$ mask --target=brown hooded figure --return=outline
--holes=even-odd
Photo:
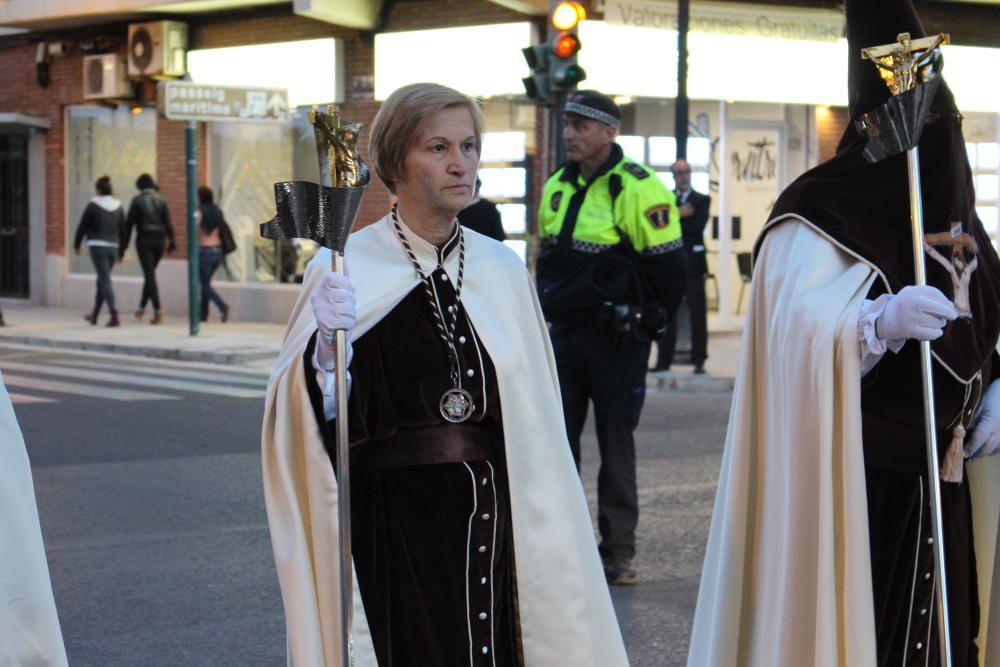
[[[933,627],[933,579],[920,579],[933,569],[933,553],[926,539],[917,550],[916,533],[930,534],[919,343],[910,339],[897,354],[886,354],[862,380],[862,425],[868,499],[879,664],[925,663],[913,637],[928,637],[932,663],[938,656],[936,631]],[[935,399],[940,459],[944,462],[949,444],[971,424],[985,388],[1000,370],[995,349],[1000,331],[1000,263],[975,209],[975,195],[961,127],[962,119],[947,84],[941,81],[919,144],[928,282],[958,304],[960,317],[946,326],[943,335],[933,342]],[[780,196],[771,218],[797,214],[878,268],[881,275],[872,288],[869,299],[914,283],[906,156],[902,153],[872,164],[862,156],[866,141],[852,122],[842,138],[835,157],[800,177]],[[942,485],[946,559],[954,665],[978,664],[975,641],[979,620],[968,483]],[[861,48],[894,42],[899,33],[908,32],[915,39],[926,35],[910,1],[847,1],[846,6],[849,50],[850,110],[851,121],[884,103],[891,94],[874,66],[858,57]],[[915,561],[919,571],[915,586],[913,574]]]
[[[887,102],[891,95],[874,64],[861,59],[861,48],[893,43],[905,31],[915,40],[925,34],[910,0],[846,0],[851,121],[832,159],[802,175],[781,194],[755,248],[754,290],[744,335],[741,367],[695,621],[689,665],[936,665],[939,661],[919,342],[911,338],[875,355],[866,344],[865,313],[874,332],[879,311],[915,282],[906,156],[901,153],[874,163],[864,157],[867,139],[857,128],[857,119]],[[946,82],[941,80],[919,142],[928,284],[961,306],[932,346],[939,457],[956,450],[960,475],[963,436],[972,432],[984,392],[1000,369],[995,347],[1000,333],[1000,262],[977,214],[959,113]],[[963,474],[961,483],[941,484],[953,666],[979,665],[977,637],[980,620],[969,483]],[[756,571],[777,561],[782,574]],[[785,620],[761,623],[762,613]],[[736,595],[724,591],[726,585],[743,589]]]

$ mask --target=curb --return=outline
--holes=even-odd
[[[735,384],[735,379],[730,377],[718,377],[707,374],[701,375],[696,375],[692,373],[677,374],[669,371],[647,373],[647,389],[668,393],[723,393],[732,391]]]
[[[165,348],[133,346],[110,343],[97,343],[85,341],[68,341],[41,337],[10,335],[0,335],[0,344],[7,343],[26,345],[38,347],[96,352],[138,357],[232,365],[269,359],[277,357],[277,350],[240,351],[188,350],[177,348]]]

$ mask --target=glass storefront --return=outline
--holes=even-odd
[[[985,229],[992,239],[995,247],[1000,247],[1000,115],[992,114],[965,114],[963,124],[967,153],[972,172],[976,196],[976,209]]]
[[[318,249],[315,243],[299,240],[278,242],[260,238],[259,225],[274,216],[274,183],[291,180],[319,181],[318,166],[312,126],[308,124],[306,108],[293,111],[291,125],[240,123],[212,123],[208,125],[209,182],[232,230],[238,249],[226,259],[225,268],[217,275],[221,279],[242,282],[287,283],[300,282],[306,265]]]
[[[95,196],[94,185],[99,176],[107,175],[111,178],[115,197],[121,200],[126,214],[131,200],[137,193],[135,182],[140,174],[148,173],[156,177],[156,112],[148,108],[137,114],[124,107],[72,106],[68,110],[67,183],[67,247],[71,248],[80,218],[90,199]],[[138,276],[142,274],[134,252],[134,237],[123,263],[113,269],[116,275]],[[93,268],[88,252],[82,251],[80,255],[69,254],[69,270],[75,273],[93,273]],[[184,224],[184,213],[172,212],[174,226]]]
[[[536,149],[535,138],[535,105],[510,98],[491,98],[483,101],[487,130],[484,136],[479,175],[482,182],[481,196],[497,204],[507,239],[505,243],[527,262],[533,257],[534,247],[530,223],[535,217],[529,214],[536,206],[531,185],[533,181]]]

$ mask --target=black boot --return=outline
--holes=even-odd
[[[109,327],[117,327],[121,325],[119,318],[117,310],[111,310],[111,316],[106,326]]]
[[[84,315],[84,319],[92,325],[96,325],[97,323],[100,307],[95,307],[92,312],[92,313]]]

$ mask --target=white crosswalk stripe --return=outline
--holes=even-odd
[[[196,382],[155,377],[142,377],[119,372],[113,372],[85,369],[78,369],[46,364],[37,364],[13,362],[4,362],[0,368],[7,370],[36,373],[77,379],[157,388],[163,390],[169,389],[187,392],[208,394],[238,398],[261,398],[265,395],[263,389],[252,389],[207,382]]]
[[[180,399],[180,397],[148,392],[121,389],[110,387],[96,387],[91,384],[83,384],[60,380],[48,380],[3,372],[4,383],[9,387],[16,387],[23,390],[33,390],[46,392],[84,396],[88,397],[121,401],[140,401]],[[8,365],[4,364],[4,372]]]
[[[141,367],[133,365],[121,366],[110,365],[106,362],[69,359],[65,360],[61,359],[58,365],[103,370],[115,370],[119,372],[125,372],[166,377],[182,378],[189,380],[204,380],[212,382],[223,381],[228,384],[244,385],[261,389],[266,388],[267,378],[259,377],[248,377],[227,375],[223,376],[217,372],[182,369],[153,365]]]
[[[8,392],[9,397],[14,405],[23,404],[53,403],[57,401],[55,399],[13,392]]]

